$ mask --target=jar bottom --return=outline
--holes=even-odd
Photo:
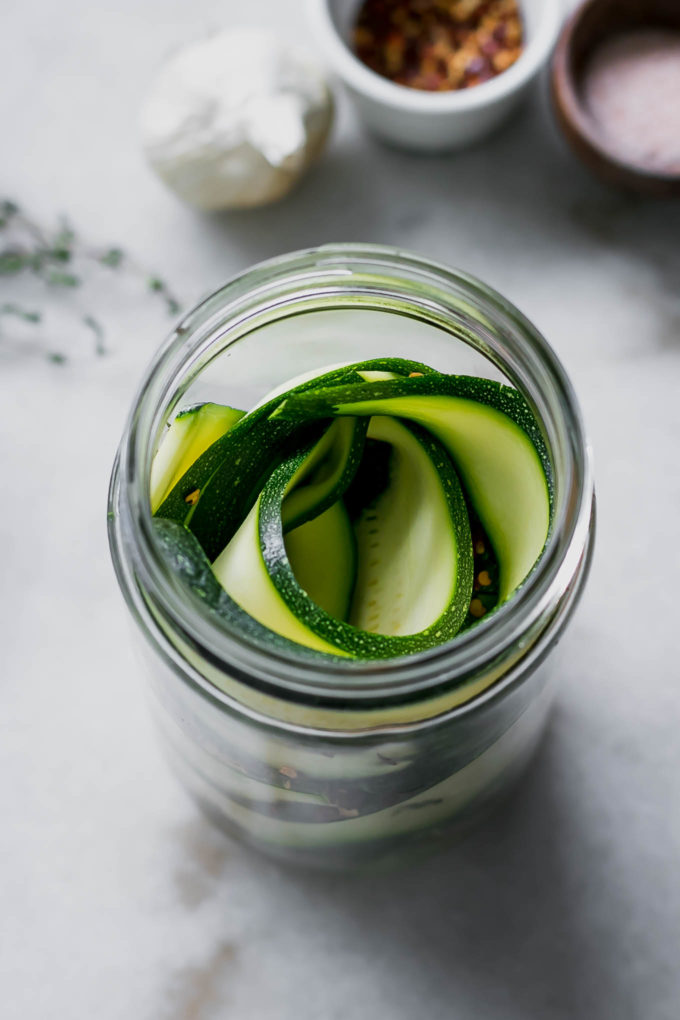
[[[370,821],[371,815],[328,823],[306,824],[295,833],[296,842],[291,841],[291,828],[271,815],[261,814],[232,799],[214,778],[209,781],[194,768],[173,741],[158,727],[161,743],[172,772],[209,821],[230,838],[287,867],[298,867],[307,871],[361,873],[392,870],[414,864],[449,846],[462,841],[503,803],[530,765],[544,734],[554,698],[554,685],[547,681],[539,695],[499,739],[465,767],[423,794],[413,813],[414,823],[405,827],[397,819],[410,809],[408,804],[398,804],[387,811],[379,813],[372,834],[357,839],[351,828],[353,823]],[[428,822],[424,817],[430,808],[438,813],[437,820]],[[267,838],[262,837],[261,828],[268,830]],[[467,796],[460,791],[468,784]],[[449,791],[448,801],[441,794]]]
[[[319,855],[318,851],[302,847],[293,850],[258,841],[239,827],[209,801],[192,792],[181,778],[181,784],[209,823],[229,839],[254,850],[274,863],[287,868],[292,867],[307,873],[311,871],[330,874],[339,872],[358,875],[391,872],[418,865],[434,855],[463,842],[510,798],[528,771],[544,736],[544,729],[537,734],[534,746],[529,749],[524,760],[518,760],[506,774],[499,786],[444,825],[425,830],[409,838],[389,837],[373,844],[370,848],[332,848]]]

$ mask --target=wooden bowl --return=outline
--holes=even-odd
[[[585,68],[595,49],[605,41],[620,33],[641,28],[680,30],[680,0],[586,0],[565,25],[559,38],[552,62],[551,77],[552,98],[558,122],[567,140],[575,152],[591,170],[608,183],[621,188],[661,196],[680,195],[680,173],[632,164],[610,146],[586,108],[581,86]]]

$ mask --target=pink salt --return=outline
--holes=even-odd
[[[624,161],[661,172],[680,172],[680,31],[642,29],[615,36],[597,48],[587,67],[583,82],[583,89],[586,105],[609,149]]]

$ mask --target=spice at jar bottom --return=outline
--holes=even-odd
[[[369,68],[397,84],[426,91],[453,91],[481,84],[506,70],[519,58],[523,49],[523,26],[517,0],[364,0],[359,9],[353,32],[353,43],[356,54]]]

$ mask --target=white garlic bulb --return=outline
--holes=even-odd
[[[332,96],[322,75],[305,57],[267,33],[256,29],[239,29],[224,32],[184,48],[161,69],[144,104],[141,123],[143,147],[150,164],[169,187],[190,204],[204,210],[252,207],[274,201],[287,194],[324,147],[333,115]]]

